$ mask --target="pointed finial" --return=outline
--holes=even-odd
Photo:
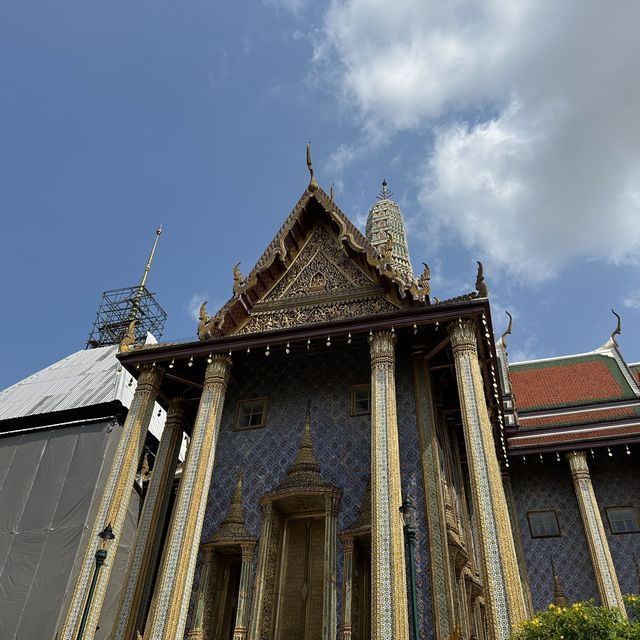
[[[611,310],[612,314],[617,318],[617,325],[615,329],[612,333],[611,338],[616,345],[617,345],[617,341],[615,337],[616,335],[620,335],[621,333],[621,319],[620,315],[616,313],[612,308]]]
[[[488,297],[488,289],[486,284],[484,280],[484,272],[483,263],[477,260],[478,268],[476,282],[475,287],[476,285],[477,296],[475,297],[484,298]]]
[[[558,575],[556,569],[553,557],[552,555],[551,559],[552,577],[554,589],[553,596],[553,602],[556,606],[561,607],[566,607],[568,603],[566,596],[563,589]]]
[[[504,333],[502,334],[500,339],[503,349],[507,350],[506,349],[506,336],[512,334],[512,322],[513,318],[509,311],[505,310],[506,315],[509,317],[509,321],[508,326]]]
[[[314,171],[312,163],[311,154],[311,147],[310,142],[307,145],[306,150],[307,164],[310,175],[310,182],[308,186],[308,191],[312,192],[316,191],[319,187],[314,175]]]
[[[136,325],[138,321],[135,317],[129,324],[126,332],[119,344],[119,352],[125,352],[130,351],[131,347],[135,344],[136,338]]]
[[[378,195],[378,199],[382,200],[387,199],[389,199],[392,194],[389,190],[388,188],[388,184],[385,177],[382,183],[382,187]]]
[[[307,406],[304,427],[302,437],[299,444],[299,448],[293,463],[288,471],[288,476],[300,472],[306,472],[319,473],[320,467],[315,457],[313,446],[311,428],[311,423],[310,412],[311,402],[309,399]]]
[[[330,193],[330,200],[333,204],[334,200],[334,183],[331,184]]]

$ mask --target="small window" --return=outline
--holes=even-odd
[[[637,511],[632,507],[612,507],[610,508],[606,508],[606,511],[612,533],[616,534],[640,532],[640,528]]]
[[[242,400],[238,402],[235,425],[235,430],[244,430],[264,427],[266,419],[267,403],[267,398],[257,398],[248,400]]]
[[[362,385],[354,385],[351,389],[351,416],[363,415],[367,415],[371,413],[371,384],[364,384]]]
[[[532,538],[555,537],[561,536],[557,516],[555,511],[550,510],[548,511],[542,511],[528,512],[527,515],[531,536]]]

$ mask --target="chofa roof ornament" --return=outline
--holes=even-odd
[[[310,182],[307,188],[308,191],[311,192],[317,191],[319,186],[315,178],[313,166],[312,164],[310,143],[308,143],[306,149],[306,160],[308,168],[310,175]]]

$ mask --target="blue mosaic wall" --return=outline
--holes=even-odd
[[[284,477],[296,454],[304,423],[307,398],[312,400],[311,419],[314,447],[324,478],[344,489],[339,519],[339,529],[346,528],[356,518],[370,471],[370,416],[350,416],[350,385],[370,382],[370,358],[367,344],[307,351],[303,346],[296,346],[288,356],[273,351],[269,357],[256,350],[235,363],[226,399],[203,530],[203,540],[216,530],[226,513],[239,469],[243,468],[246,523],[249,530],[257,536],[260,529],[259,497],[274,488]],[[416,556],[421,640],[432,638],[432,624],[424,500],[417,434],[411,364],[408,357],[400,360],[397,369],[397,404],[403,491],[412,493],[420,509]],[[260,429],[236,432],[232,429],[238,400],[268,395],[269,402],[266,426]],[[340,619],[342,571],[342,550],[339,543],[338,598],[338,620]],[[194,583],[194,597],[199,578],[198,566]]]
[[[595,450],[595,459],[588,457],[593,486],[599,506],[622,593],[640,593],[639,576],[634,563],[634,554],[640,563],[640,533],[612,534],[605,511],[605,507],[626,506],[640,507],[640,464],[637,457],[640,449],[636,448],[631,455],[627,455],[621,447],[612,448],[613,457],[609,457],[605,449]]]
[[[597,587],[579,510],[568,465],[563,459],[559,462],[547,455],[542,465],[536,457],[529,457],[526,464],[519,458],[512,459],[511,470],[512,486],[524,550],[534,609],[546,608],[553,598],[553,588],[550,562],[553,554],[559,576],[567,597],[571,601],[579,601],[594,598],[598,600]],[[556,510],[562,537],[532,539],[525,512],[534,510]]]

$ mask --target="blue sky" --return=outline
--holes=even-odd
[[[169,315],[163,340],[195,336],[194,308],[205,297],[211,310],[231,293],[233,263],[248,272],[307,186],[305,143],[311,139],[317,177],[326,190],[335,182],[337,203],[361,227],[385,176],[405,215],[414,266],[430,262],[433,294],[443,298],[473,289],[476,258],[485,261],[496,329],[503,330],[505,308],[516,316],[510,346],[512,360],[589,351],[603,344],[615,326],[611,306],[623,316],[622,351],[628,361],[640,361],[640,127],[638,4],[622,1],[602,12],[599,2],[554,3],[521,1],[351,0],[324,3],[301,0],[244,3],[74,2],[0,4],[0,208],[3,224],[0,248],[3,300],[0,328],[4,340],[0,389],[85,346],[102,290],[137,284],[158,223],[165,225],[149,285]]]

